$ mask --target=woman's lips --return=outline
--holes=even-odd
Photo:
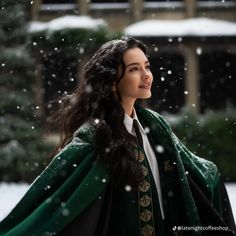
[[[144,84],[139,86],[139,88],[146,89],[150,89],[151,88],[151,84],[149,82],[148,84]]]

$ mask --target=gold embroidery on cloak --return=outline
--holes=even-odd
[[[164,162],[164,171],[167,172],[168,171],[172,171],[173,170],[173,166],[170,162],[170,160],[168,160]]]
[[[147,192],[148,191],[150,187],[150,183],[145,180],[144,180],[140,183],[139,188],[139,190],[142,192]]]
[[[146,211],[145,209],[142,213],[141,211],[140,217],[142,221],[147,222],[151,220],[152,216],[152,212],[146,209]]]
[[[150,205],[151,201],[151,197],[147,196],[149,195],[145,195],[139,199],[139,202],[142,207],[146,207]]]
[[[135,152],[135,156],[137,160],[141,165],[141,170],[143,173],[143,177],[144,177],[143,181],[140,182],[138,188],[138,196],[139,214],[140,232],[140,236],[155,236],[154,220],[153,215],[152,196],[150,180],[149,172],[147,166],[148,166],[148,162],[145,155],[142,151],[136,149]]]
[[[154,229],[151,225],[147,224],[145,224],[141,231],[141,235],[144,236],[153,236],[154,234]]]

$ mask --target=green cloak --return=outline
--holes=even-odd
[[[109,170],[96,158],[96,144],[94,138],[95,129],[91,121],[83,125],[75,132],[73,140],[55,156],[48,166],[32,184],[23,198],[6,218],[0,224],[0,236],[36,236],[57,235],[110,235],[104,232],[112,215],[112,208],[115,204],[110,199],[116,199],[115,203],[119,203],[119,199],[132,199],[131,193],[120,193],[124,196],[114,196]],[[217,226],[229,228],[228,235],[234,235],[235,226],[228,198],[224,186],[220,180],[217,168],[213,163],[198,157],[189,151],[172,132],[167,122],[158,114],[150,110],[137,107],[136,112],[143,127],[148,127],[150,131],[148,135],[151,145],[155,151],[158,144],[164,148],[164,153],[157,153],[158,166],[162,169],[161,174],[162,191],[164,196],[165,212],[168,224],[168,230],[166,235],[184,235],[185,231],[177,232],[176,228],[180,222],[189,227],[202,226]],[[211,231],[194,230],[186,231],[186,235],[211,235]],[[129,211],[129,218],[137,207],[134,203],[131,208],[128,204],[121,211]],[[126,220],[116,219],[117,224],[121,221],[121,228],[125,230],[125,224],[130,225]],[[122,201],[117,208],[122,207]],[[122,231],[124,235],[130,235]]]

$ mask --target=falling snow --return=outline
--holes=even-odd
[[[159,153],[163,153],[164,151],[164,147],[161,145],[157,145],[156,147],[156,151]]]
[[[133,188],[129,185],[125,185],[125,191],[130,192],[132,189]]]

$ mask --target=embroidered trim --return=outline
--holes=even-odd
[[[154,229],[151,225],[147,224],[145,224],[141,230],[141,234],[142,236],[151,235],[149,236],[154,235],[155,235],[155,233]]]
[[[170,160],[166,160],[168,161],[164,161],[164,170],[165,172],[169,171],[173,171],[174,167],[173,168],[173,164],[170,163]]]
[[[141,212],[140,217],[141,220],[145,222],[147,222],[151,220],[152,216],[152,212],[148,210],[143,210],[145,211]]]
[[[142,150],[138,151],[136,157],[141,166],[144,178],[142,182],[140,184],[139,182],[138,191],[138,199],[139,217],[140,235],[143,236],[155,236],[155,229],[153,211],[152,195],[150,177],[148,169],[148,164],[147,159]]]
[[[140,183],[139,187],[139,191],[145,193],[143,192],[148,192],[146,191],[150,190],[150,183],[145,180],[144,180]]]
[[[147,177],[148,171],[148,169],[144,166],[142,164],[142,170],[144,178],[146,175]]]
[[[152,200],[150,196],[146,195],[143,196],[143,197],[139,199],[139,203],[142,207],[146,207],[150,205],[151,201]]]

